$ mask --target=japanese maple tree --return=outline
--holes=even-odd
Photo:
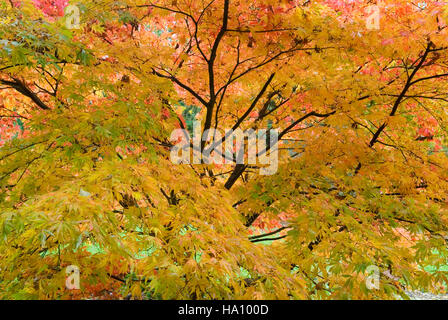
[[[448,93],[445,84],[448,74],[447,5],[438,1],[425,1],[423,5],[407,1],[263,0],[153,0],[88,0],[72,1],[1,1],[0,48],[0,298],[57,299],[144,297],[155,299],[376,299],[405,297],[405,289],[442,291],[448,275],[439,267],[446,264],[448,227],[446,191],[448,187],[447,133],[446,129]],[[277,129],[278,171],[271,175],[259,175],[258,165],[227,163],[174,164],[170,159],[172,131],[180,128],[192,132],[192,123],[201,121],[201,134],[210,129]],[[80,290],[66,290],[66,266],[77,265],[82,273]],[[382,275],[379,289],[366,288],[366,268],[376,266]],[[63,12],[68,4],[76,6],[81,18],[79,28],[69,29],[71,16]],[[372,13],[379,22],[379,28],[371,28]]]

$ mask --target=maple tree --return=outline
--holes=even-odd
[[[0,1],[1,20],[0,31],[0,189],[0,297],[9,298],[61,299],[143,297],[154,299],[373,299],[406,297],[405,288],[442,291],[446,283],[447,238],[448,234],[446,196],[448,185],[446,82],[448,75],[447,6],[440,1],[425,1],[424,7],[403,0],[378,1],[381,18],[380,30],[366,28],[370,1],[309,0],[273,1],[212,0],[202,1],[172,0],[82,0],[70,3],[80,9],[80,28],[69,30],[64,10],[69,1]],[[194,120],[203,122],[201,129],[278,129],[278,171],[272,175],[259,175],[256,164],[175,164],[170,160],[171,132],[181,127],[191,132]],[[80,290],[65,289],[65,266],[77,265],[82,273]],[[366,288],[366,269],[373,264],[381,271],[381,286],[375,290]]]

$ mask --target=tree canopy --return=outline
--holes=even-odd
[[[0,298],[59,299],[145,297],[153,299],[376,299],[404,297],[407,288],[442,292],[447,280],[446,271],[448,224],[447,198],[448,182],[447,81],[448,75],[448,7],[440,1],[425,1],[423,5],[403,0],[370,1],[308,0],[113,0],[11,0],[0,3]],[[201,133],[209,129],[277,129],[278,170],[272,175],[259,175],[260,164],[176,164],[171,161],[172,132],[177,129],[193,130],[193,121],[201,122]],[[69,264],[80,267],[81,289],[65,289],[66,268]],[[380,288],[366,288],[366,269],[373,264],[381,270]],[[379,29],[368,24],[371,18],[378,19]],[[63,12],[69,4],[77,10]],[[72,26],[79,12],[79,26]]]

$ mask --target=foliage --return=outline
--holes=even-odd
[[[22,1],[0,2],[0,113],[2,146],[0,150],[0,297],[56,299],[143,297],[158,299],[375,299],[405,297],[404,288],[441,291],[448,275],[437,267],[446,264],[448,234],[446,196],[448,182],[446,90],[445,81],[448,74],[447,7],[439,1],[427,1],[423,9],[405,0],[381,1],[381,30],[366,29],[367,1],[284,1],[84,0],[72,3],[80,8],[81,28],[68,30],[62,13],[67,1]],[[254,166],[216,164],[174,165],[170,160],[170,133],[177,128],[192,130],[192,119],[202,120],[203,128],[276,128],[280,131],[278,172],[270,176],[260,176]],[[76,265],[81,269],[81,290],[65,289],[65,266]],[[372,264],[381,269],[381,286],[377,291],[366,288],[366,268]]]

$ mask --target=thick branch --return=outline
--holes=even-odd
[[[29,98],[40,108],[44,110],[50,110],[50,107],[49,107],[33,92],[20,80],[15,78],[12,79],[15,81],[1,80],[0,78],[0,83],[7,85],[13,88],[20,93]]]

